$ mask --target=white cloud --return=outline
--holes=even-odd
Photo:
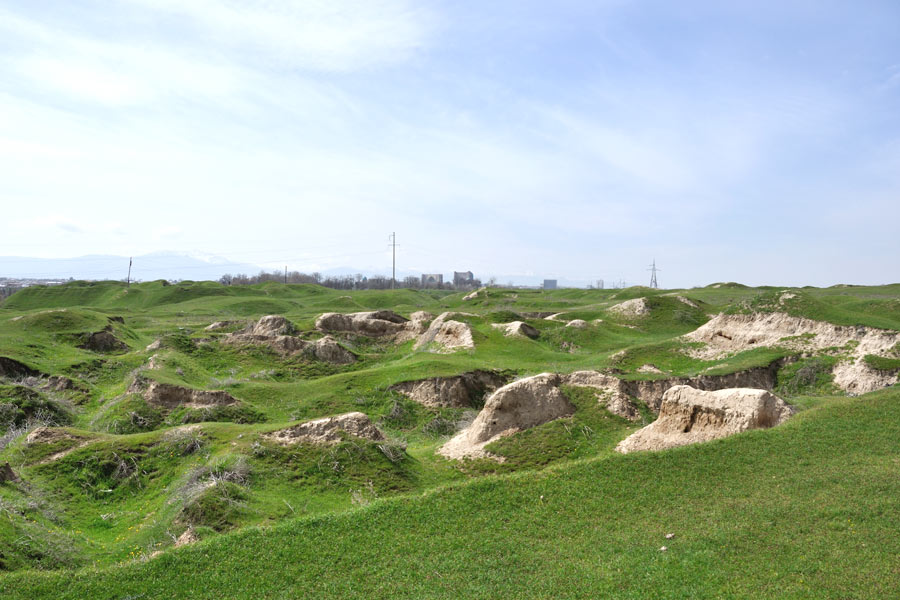
[[[250,74],[242,67],[224,62],[216,63],[190,52],[177,52],[161,39],[153,44],[134,44],[78,34],[0,11],[0,33],[9,39],[18,41],[16,49],[0,59],[0,73],[6,65],[8,79],[15,78],[58,101],[94,102],[109,107],[143,105],[174,98],[220,98],[243,88],[249,88]]]
[[[425,10],[403,0],[299,0],[276,2],[245,0],[192,0],[188,2],[177,0],[132,0],[135,4],[157,13],[169,13],[185,19],[217,45],[261,54],[284,65],[326,71],[348,71],[405,60],[426,44],[432,18]]]
[[[19,73],[52,90],[78,100],[92,101],[109,105],[122,105],[135,104],[150,98],[149,90],[141,81],[101,65],[67,59],[60,59],[45,57],[28,57],[19,61],[18,66]]]

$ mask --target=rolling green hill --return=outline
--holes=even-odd
[[[0,594],[3,598],[240,597],[787,597],[878,598],[898,595],[899,554],[891,546],[892,525],[899,515],[897,432],[900,389],[896,386],[855,398],[839,396],[830,372],[854,347],[802,350],[788,342],[708,359],[690,353],[699,345],[680,338],[720,314],[780,313],[845,326],[900,331],[900,286],[775,289],[724,284],[689,290],[486,290],[466,302],[463,293],[423,290],[342,292],[309,285],[265,284],[229,287],[209,282],[151,283],[75,282],[62,286],[26,288],[0,304],[0,308],[0,465],[8,461],[20,480],[0,483]],[[623,456],[612,451],[619,441],[656,417],[642,402],[636,422],[611,413],[585,388],[561,387],[576,413],[493,442],[487,449],[503,459],[446,460],[434,451],[481,407],[422,405],[393,388],[401,382],[457,375],[481,369],[512,377],[590,369],[638,384],[766,370],[775,373],[774,390],[798,408],[799,414],[780,427],[686,448]],[[415,311],[450,312],[471,330],[474,348],[444,354],[414,349],[414,343],[336,332],[331,335],[358,360],[336,365],[306,353],[280,353],[267,345],[230,345],[226,336],[268,314],[283,315],[297,328],[296,343],[313,344],[324,335],[313,326],[319,314],[386,309],[408,317]],[[334,445],[279,446],[267,434],[300,422],[353,411],[365,413],[387,437],[378,442],[345,435]],[[233,400],[220,406],[165,405],[145,399],[150,384],[200,391],[219,390]],[[897,347],[865,360],[879,373],[897,372]],[[496,324],[522,320],[537,329],[537,337],[506,337]],[[613,307],[627,300],[641,300],[647,314],[623,314]],[[186,530],[201,541],[183,548],[171,548]],[[109,335],[118,345],[100,348],[91,334]]]

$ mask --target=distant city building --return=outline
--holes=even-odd
[[[470,271],[465,272],[454,272],[453,280],[454,286],[462,286],[471,285],[474,280],[474,274]]]
[[[442,285],[443,281],[443,274],[423,274],[421,277],[423,287],[436,286]]]
[[[547,290],[550,289],[557,289],[557,280],[553,279],[545,279],[543,282],[543,289]]]

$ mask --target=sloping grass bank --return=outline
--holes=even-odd
[[[900,516],[900,389],[894,388],[860,397],[824,400],[780,427],[672,451],[586,460],[535,472],[483,478],[470,483],[451,485],[426,494],[381,501],[346,513],[242,531],[162,555],[157,559],[98,570],[48,573],[23,572],[0,576],[0,598],[27,598],[543,598],[888,598],[900,596],[900,550],[895,537]]]

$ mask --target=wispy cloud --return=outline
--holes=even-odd
[[[274,3],[256,0],[196,0],[189,2],[170,0],[130,0],[135,4],[152,12],[181,18],[198,31],[203,39],[218,46],[262,56],[264,60],[276,61],[279,67],[290,67],[328,71],[349,71],[406,60],[416,51],[426,45],[434,17],[431,12],[416,3],[400,0],[300,0]]]

